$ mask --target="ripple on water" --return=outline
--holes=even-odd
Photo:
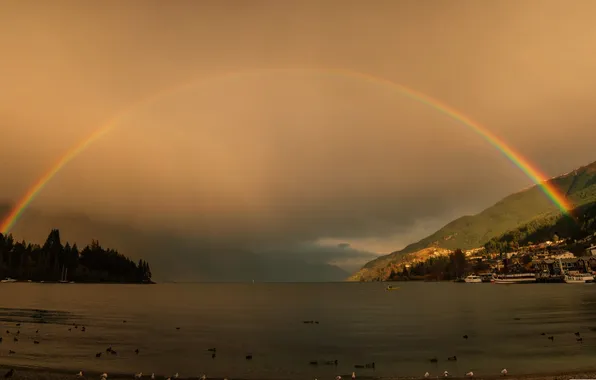
[[[596,351],[596,293],[584,287],[530,285],[521,287],[511,286],[407,283],[390,295],[378,284],[263,284],[257,286],[240,284],[203,284],[138,286],[96,285],[71,285],[67,287],[19,284],[0,289],[0,325],[14,334],[16,323],[21,323],[19,343],[7,338],[0,348],[3,363],[64,369],[126,373],[138,372],[198,376],[276,379],[283,378],[327,377],[351,373],[355,365],[375,361],[376,370],[356,369],[360,376],[416,376],[428,371],[438,374],[444,370],[461,375],[472,369],[477,375],[496,374],[505,366],[513,373],[561,371],[590,366]],[[339,366],[310,366],[309,361],[339,359]],[[119,353],[115,356],[106,354],[105,349],[111,345]],[[217,346],[217,356],[214,360],[206,349]],[[580,331],[585,343],[575,341],[574,331]],[[86,332],[73,328],[72,323],[87,326]],[[319,320],[321,324],[303,324],[302,320]],[[541,332],[555,336],[555,342],[549,341]],[[446,357],[458,356],[457,362],[447,362]],[[7,356],[7,349],[15,349],[17,355]],[[439,363],[431,364],[428,358],[439,357]],[[246,353],[253,353],[253,361],[245,360]],[[19,299],[10,296],[13,292],[18,288]],[[41,340],[39,346],[32,343],[34,338]],[[96,352],[102,352],[101,358],[95,358]]]

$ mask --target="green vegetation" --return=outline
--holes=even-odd
[[[463,248],[468,249],[479,247],[491,239],[532,221],[540,217],[553,217],[557,218],[562,215],[551,200],[546,197],[541,188],[535,186],[527,190],[510,195],[491,207],[474,216],[465,216],[450,223],[435,233],[426,238],[403,249],[402,253],[412,252],[433,245],[449,249]],[[563,176],[548,181],[564,194],[573,205],[580,206],[596,201],[596,162],[590,165]]]
[[[0,277],[10,277],[20,280],[47,281],[60,281],[65,270],[68,281],[83,282],[150,283],[152,274],[148,263],[140,260],[138,265],[113,249],[103,249],[97,241],[93,241],[80,252],[76,245],[62,244],[58,230],[52,230],[43,246],[22,242],[14,242],[13,236],[0,234]]]
[[[576,241],[582,240],[589,236],[596,234],[596,202],[579,207],[574,210],[571,216],[552,215],[538,218],[518,228],[492,239],[485,244],[485,249],[489,252],[511,252],[516,250],[520,247],[548,241],[556,241],[560,239],[564,239],[569,241],[569,250],[574,251],[583,252],[586,247],[581,243],[577,244]]]
[[[385,268],[403,262],[413,253],[420,252],[430,247],[440,248],[452,250],[460,248],[465,250],[481,247],[490,241],[518,228],[533,223],[539,223],[561,219],[562,215],[555,205],[545,195],[541,188],[536,185],[526,190],[511,195],[507,197],[476,215],[462,217],[448,224],[433,234],[401,250],[378,258],[368,263],[350,279],[372,279]],[[549,180],[549,184],[558,189],[567,199],[571,203],[580,208],[596,201],[596,162],[559,177]],[[537,241],[539,236],[537,235],[530,241]],[[566,231],[561,227],[561,237]]]
[[[432,257],[425,261],[410,266],[410,268],[404,267],[401,272],[392,271],[387,280],[394,280],[422,278],[426,280],[453,280],[464,276],[469,266],[464,253],[459,249],[446,256]],[[480,263],[473,266],[475,271],[481,271],[486,270],[486,264]]]

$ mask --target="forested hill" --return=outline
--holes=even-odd
[[[392,263],[397,262],[406,254],[420,252],[431,247],[441,249],[469,249],[481,247],[492,239],[514,230],[531,222],[548,218],[558,218],[562,215],[551,200],[547,198],[541,188],[536,185],[530,188],[511,195],[507,197],[476,215],[462,217],[451,222],[433,234],[401,250],[380,257],[366,264],[360,271],[353,275],[352,279],[368,279],[368,274],[376,272]],[[548,180],[549,184],[560,190],[566,197],[568,201],[577,207],[596,202],[596,161],[564,175]]]
[[[526,190],[510,195],[492,206],[473,216],[464,216],[452,222],[428,237],[406,247],[400,252],[404,253],[417,251],[428,246],[436,246],[449,249],[469,249],[480,247],[490,240],[540,217],[551,215],[557,217],[561,214],[551,200],[547,198],[541,188],[534,186]],[[565,194],[569,201],[577,207],[596,201],[596,161],[570,173],[549,180],[550,184],[559,189],[561,193]]]
[[[59,230],[52,230],[48,236],[43,246],[25,242],[15,242],[12,235],[0,235],[0,278],[10,277],[19,280],[44,281],[48,282],[64,280],[78,282],[145,283],[151,283],[152,274],[149,264],[141,259],[137,264],[115,250],[102,248],[97,240],[80,250],[75,243],[72,247],[68,242],[62,245]]]
[[[538,218],[518,228],[492,239],[484,245],[488,252],[509,252],[517,250],[521,247],[541,243],[548,241],[556,241],[560,239],[566,239],[571,243],[570,248],[573,252],[575,247],[577,253],[583,253],[590,244],[596,234],[596,202],[594,202],[575,209],[573,213],[574,217],[566,216],[550,216]]]

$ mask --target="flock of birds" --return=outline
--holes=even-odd
[[[6,335],[13,335],[13,342],[15,343],[19,342],[21,322],[16,324],[17,331],[13,334],[10,330],[6,330]],[[73,323],[71,327],[67,328],[70,333],[73,328],[82,332],[86,332],[86,327]],[[14,367],[4,374],[4,379],[12,378],[15,373]],[[35,336],[33,343],[36,345],[40,344],[39,335],[39,328],[35,332]],[[106,354],[115,355],[119,353],[110,346],[105,351]],[[216,358],[217,348],[210,348],[206,350],[211,353],[212,358]],[[134,373],[134,379],[140,379],[144,378],[143,372]],[[175,373],[173,376],[165,377],[165,380],[179,379],[179,373]],[[109,375],[105,372],[100,375],[100,380],[107,380]],[[86,378],[82,370],[75,375],[79,378]],[[246,360],[253,360],[253,355],[248,353],[245,357]],[[101,358],[103,353],[100,351],[95,354],[95,358]],[[149,378],[153,380],[157,379],[155,373],[152,373]],[[12,356],[16,354],[16,351],[10,349],[8,353]],[[140,351],[137,347],[134,351],[135,355],[139,355]],[[208,380],[204,373],[200,378],[200,380]],[[3,343],[4,338],[0,335],[0,344]],[[320,323],[317,321],[308,321],[307,323]],[[178,331],[182,328],[179,327],[174,328]],[[127,321],[123,319],[122,323],[127,323]],[[226,377],[222,380],[228,380]]]
[[[313,360],[308,363],[314,367],[320,364],[338,366],[338,360],[331,360],[321,361]],[[5,330],[7,335],[12,335],[12,339],[15,343],[19,341],[21,323],[16,323],[17,330],[13,335],[9,330]],[[364,364],[356,364],[353,368],[375,369],[375,362]],[[37,345],[40,344],[39,337],[39,329],[37,329],[32,342]],[[15,373],[15,369],[10,369],[4,376],[5,379],[12,378]],[[105,351],[106,354],[115,355],[119,355],[110,345]],[[210,348],[206,350],[211,353],[211,357],[215,359],[217,352],[217,348]],[[576,341],[583,344],[583,339],[580,332],[575,332]],[[179,374],[176,373],[169,377],[165,377],[166,380],[179,379]],[[134,374],[134,379],[140,379],[144,378],[143,372]],[[74,323],[68,329],[69,333],[73,329],[79,329],[79,325]],[[310,320],[302,322],[305,324],[319,324],[319,321]],[[108,374],[104,372],[100,376],[100,380],[108,380]],[[500,371],[501,376],[505,376],[509,373],[505,368]],[[442,373],[443,378],[452,376],[447,370]],[[85,378],[83,371],[81,371],[75,375],[79,378]],[[457,361],[456,355],[447,358],[448,361]],[[432,363],[438,363],[438,359],[434,357],[428,360]],[[466,377],[474,377],[474,373],[471,371],[465,374]],[[555,337],[551,334],[547,339],[554,343]],[[100,358],[104,352],[97,352],[95,355],[96,358]],[[252,354],[247,354],[245,357],[246,360],[252,360]],[[85,333],[86,327],[80,325],[80,331]],[[352,372],[351,376],[352,380],[356,380],[356,373]],[[427,371],[423,378],[430,378],[431,374]],[[10,348],[9,355],[14,355],[17,353]],[[157,378],[153,372],[149,378],[153,380]],[[136,356],[141,352],[138,348],[134,350]],[[201,375],[200,380],[207,380],[206,375]],[[463,335],[463,339],[469,339],[469,335]],[[336,376],[336,380],[341,380],[342,376]],[[3,343],[3,337],[0,335],[0,343]],[[547,334],[543,332],[541,335],[546,336]],[[180,330],[180,327],[176,327],[176,330]],[[520,318],[514,318],[516,321]],[[125,319],[123,323],[127,322]]]
[[[583,344],[583,339],[580,332],[575,332],[576,341]],[[501,376],[505,376],[509,373],[506,368],[501,370]],[[457,361],[457,357],[455,355],[447,358],[448,361]],[[474,377],[474,373],[471,371],[465,374],[466,377]],[[429,360],[432,363],[438,363],[438,358],[434,357]],[[443,371],[443,377],[449,377],[450,375],[448,371]],[[554,342],[555,337],[552,335],[547,337],[548,340],[551,340],[551,342]],[[426,372],[424,375],[425,378],[429,378],[431,376],[429,372]],[[470,337],[467,335],[463,335],[463,339],[467,340]],[[546,336],[547,334],[543,331],[540,336]],[[520,320],[520,318],[514,318],[514,320]]]

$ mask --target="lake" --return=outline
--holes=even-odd
[[[178,371],[181,377],[199,376],[253,379],[281,379],[330,378],[356,371],[358,376],[421,376],[426,371],[437,374],[447,370],[455,376],[471,370],[478,375],[497,375],[504,366],[513,374],[541,373],[594,368],[596,349],[596,285],[544,284],[514,285],[437,283],[395,283],[399,290],[386,292],[384,283],[273,284],[191,284],[113,285],[2,283],[0,287],[0,331],[4,339],[0,347],[0,364],[78,371],[104,371],[115,373],[143,372],[170,375]],[[338,366],[308,365],[311,360],[337,360]],[[375,369],[354,369],[354,365],[375,362]],[[119,354],[114,356],[105,352],[110,345]],[[584,343],[577,342],[574,332],[580,332]],[[206,350],[213,347],[218,350],[215,358]],[[304,324],[302,320],[317,320],[320,324]],[[452,355],[457,355],[457,361],[446,361]],[[430,363],[429,359],[436,356],[439,363]],[[245,360],[247,354],[253,354],[253,360]],[[13,339],[19,329],[19,342]]]

